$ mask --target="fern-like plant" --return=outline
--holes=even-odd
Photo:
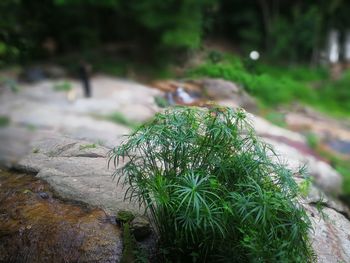
[[[304,210],[298,202],[298,187],[292,177],[293,173],[280,163],[272,161],[273,150],[258,139],[247,119],[244,111],[218,107],[207,109],[192,107],[179,107],[157,114],[153,120],[141,126],[120,146],[111,151],[110,160],[117,168],[113,174],[118,177],[118,183],[123,183],[127,187],[126,198],[134,199],[144,206],[154,226],[155,231],[159,237],[160,251],[165,251],[161,262],[226,262],[313,262],[314,256],[307,237],[311,225]]]

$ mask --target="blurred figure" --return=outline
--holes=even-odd
[[[91,65],[82,60],[81,62],[80,60],[79,72],[79,76],[82,82],[83,89],[84,91],[84,95],[86,98],[90,98],[92,94],[91,93],[91,89],[89,76],[91,72]]]

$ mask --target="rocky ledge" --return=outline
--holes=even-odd
[[[84,202],[90,206],[103,208],[109,215],[115,215],[121,210],[127,210],[137,214],[141,212],[136,204],[124,200],[125,190],[112,179],[112,170],[107,169],[107,161],[106,156],[110,149],[85,141],[50,135],[33,142],[33,151],[13,165],[16,170],[33,174],[37,177],[46,180],[62,198]],[[318,257],[319,262],[350,262],[350,213],[348,208],[318,187],[312,186],[307,197],[302,201],[308,213],[313,225],[314,231],[310,233],[313,245]],[[294,162],[300,161],[302,155],[298,154],[297,150],[285,144],[274,141],[270,137],[269,142],[274,144],[276,149],[285,153],[290,153],[293,161],[289,164],[294,167]],[[318,177],[318,173],[325,173],[325,168],[337,175],[326,163],[323,167],[320,160],[313,160],[313,156],[307,156],[304,161],[308,161],[314,175]],[[330,190],[337,189],[333,185]],[[295,180],[302,181],[301,177]]]
[[[109,78],[99,77],[94,80],[93,84],[99,87],[94,99],[88,100],[79,98],[73,103],[69,104],[63,95],[53,93],[50,83],[28,87],[18,94],[4,93],[0,98],[0,113],[10,117],[11,125],[0,128],[0,165],[31,174],[48,182],[61,198],[83,202],[89,206],[102,208],[108,215],[115,215],[122,210],[127,210],[137,214],[142,212],[137,204],[124,201],[125,190],[112,179],[112,170],[108,169],[106,156],[111,147],[118,145],[122,134],[130,133],[130,127],[108,122],[90,115],[99,109],[103,115],[117,111],[123,113],[132,120],[144,121],[160,109],[154,104],[154,97],[162,93],[160,91],[136,84]],[[252,124],[260,137],[275,148],[277,157],[293,169],[306,164],[309,172],[314,179],[314,185],[302,202],[307,210],[314,228],[310,235],[319,262],[350,262],[350,214],[348,209],[334,197],[341,193],[342,178],[331,166],[316,155],[308,148],[305,138],[300,134],[275,126],[261,118],[251,115]],[[220,102],[220,97],[216,102],[234,107],[235,92],[232,99]],[[134,101],[127,106],[124,101]],[[304,179],[295,177],[300,182]]]

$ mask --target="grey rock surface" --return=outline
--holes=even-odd
[[[312,246],[318,258],[317,262],[323,263],[327,263],[350,262],[350,221],[342,214],[331,208],[325,207],[321,212],[314,206],[306,206],[313,227],[313,231],[310,235]]]
[[[218,79],[206,78],[199,81],[203,87],[205,94],[210,98],[216,100],[225,100],[225,101],[229,100],[234,101],[237,107],[242,107],[250,111],[254,111],[257,108],[255,100],[249,95],[247,93],[243,88],[232,82],[222,79]]]
[[[100,76],[93,79],[93,99],[82,99],[82,91],[77,82],[72,81],[74,93],[70,94],[54,91],[52,87],[55,82],[47,81],[21,87],[21,91],[17,94],[5,89],[0,92],[0,115],[8,116],[12,123],[7,127],[0,127],[0,164],[30,173],[47,181],[61,197],[78,201],[103,208],[107,213],[115,215],[119,210],[129,210],[136,214],[142,213],[137,204],[124,201],[125,189],[112,180],[113,169],[108,170],[106,155],[112,147],[119,145],[124,136],[132,130],[128,127],[108,121],[100,117],[117,111],[134,121],[145,121],[159,110],[154,102],[154,96],[161,92],[136,83]],[[340,202],[329,197],[328,193],[340,193],[341,177],[331,166],[307,152],[303,151],[306,141],[302,135],[276,126],[260,118],[249,115],[252,124],[259,136],[275,148],[278,159],[282,160],[293,170],[304,164],[308,166],[309,172],[315,179],[316,188],[312,188],[308,197],[304,200],[305,206],[312,220],[315,231],[310,234],[320,262],[350,262],[350,229],[349,212]],[[324,217],[316,208],[318,204],[322,204]]]
[[[114,181],[112,177],[113,170],[108,168],[108,164],[106,156],[109,150],[102,146],[92,144],[88,142],[59,137],[55,137],[51,136],[37,141],[32,144],[35,149],[35,152],[30,153],[14,165],[15,169],[21,171],[34,174],[39,178],[43,179],[48,182],[61,197],[86,203],[90,205],[100,207],[110,214],[115,214],[120,210],[130,210],[136,213],[141,213],[137,205],[131,202],[124,201],[125,189]]]

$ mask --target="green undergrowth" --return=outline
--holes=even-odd
[[[159,262],[314,262],[315,258],[307,235],[311,228],[311,223],[305,211],[298,202],[300,190],[293,178],[293,173],[281,163],[270,160],[274,154],[273,149],[259,140],[248,120],[244,111],[220,107],[205,109],[193,107],[175,107],[156,115],[154,119],[144,124],[127,137],[124,143],[110,152],[110,162],[119,167],[113,175],[118,178],[118,183],[127,187],[126,198],[139,202],[140,206],[145,206],[159,239]],[[122,167],[118,166],[121,159],[126,161]]]
[[[166,107],[170,106],[170,105],[166,98],[165,98],[162,96],[158,95],[154,97],[154,101],[158,107],[162,108],[166,108]]]
[[[349,206],[350,204],[350,162],[349,158],[344,157],[332,152],[321,146],[320,141],[316,135],[312,133],[308,133],[306,136],[307,142],[310,148],[314,150],[322,157],[329,161],[332,167],[333,167],[342,175],[343,179],[343,192],[345,196],[349,199],[348,204]]]
[[[316,150],[322,157],[328,160],[329,160],[330,164],[336,169],[338,173],[342,175],[343,179],[343,194],[350,197],[350,160],[347,158],[341,157],[331,152],[320,148]],[[349,204],[350,206],[350,201]]]
[[[106,119],[115,123],[123,125],[133,129],[135,129],[140,126],[141,123],[138,122],[130,119],[126,117],[123,113],[117,111],[112,113],[107,116],[106,115]]]
[[[79,146],[79,150],[93,149],[97,147],[96,144],[92,143],[94,144],[83,144]]]
[[[263,117],[272,123],[278,126],[283,127],[287,127],[287,124],[285,120],[285,114],[281,113],[277,111],[268,111],[267,113],[263,114]]]
[[[0,128],[3,127],[5,127],[9,125],[11,121],[9,117],[5,116],[0,116]]]
[[[72,88],[72,84],[66,81],[63,82],[59,83],[58,83],[54,85],[53,89],[56,91],[63,92],[67,92],[71,90]]]
[[[209,54],[208,59],[203,63],[187,71],[187,76],[192,78],[205,77],[222,78],[236,83],[240,85],[249,93],[257,98],[264,107],[272,108],[279,105],[289,104],[296,101],[312,106],[317,109],[334,116],[344,117],[349,116],[350,110],[350,89],[348,89],[350,82],[350,71],[344,73],[340,79],[335,81],[331,80],[326,69],[322,68],[312,68],[301,65],[287,66],[272,65],[261,62],[245,61],[238,57],[228,54],[222,54],[219,58],[214,60]]]
[[[123,231],[123,251],[120,263],[145,263],[149,262],[147,253],[141,248],[138,245],[135,237],[133,233],[130,225],[131,221],[135,218],[134,214],[128,211],[126,211],[122,210],[118,212],[117,217],[118,222],[121,224]]]

